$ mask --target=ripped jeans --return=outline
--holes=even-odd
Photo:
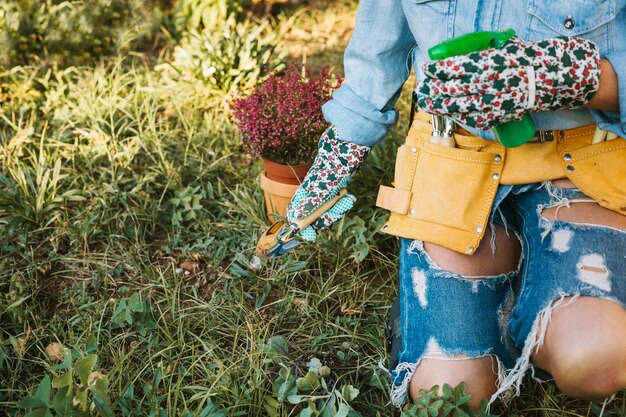
[[[440,268],[424,250],[422,242],[401,238],[399,279],[400,323],[402,346],[398,355],[398,365],[391,371],[392,379],[391,401],[400,408],[406,400],[410,380],[421,360],[430,356],[463,354],[471,358],[490,356],[498,362],[498,389],[491,400],[509,395],[514,388],[518,392],[527,369],[535,372],[529,357],[541,344],[553,310],[582,295],[605,298],[626,307],[626,232],[606,226],[590,225],[547,220],[542,215],[543,209],[568,205],[572,202],[591,200],[577,189],[558,188],[548,183],[507,187],[499,192],[489,222],[498,224],[519,238],[522,244],[522,256],[518,269],[503,275],[484,277],[466,277]],[[537,333],[543,328],[543,336]]]

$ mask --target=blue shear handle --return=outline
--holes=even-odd
[[[269,257],[279,257],[284,255],[295,248],[301,244],[297,239],[292,239],[294,240],[289,241],[285,244],[279,243],[272,249],[268,253]]]

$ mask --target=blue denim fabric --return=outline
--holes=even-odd
[[[498,358],[500,365],[499,391],[492,399],[514,387],[518,390],[524,375],[530,367],[530,356],[537,343],[537,323],[542,319],[548,323],[552,311],[567,300],[566,296],[589,296],[605,298],[626,306],[626,232],[602,226],[572,224],[564,221],[549,221],[541,217],[542,210],[549,207],[569,204],[577,198],[588,198],[576,189],[560,189],[546,183],[501,187],[496,209],[492,211],[491,220],[513,232],[521,239],[523,251],[523,269],[511,273],[474,281],[439,268],[422,249],[421,243],[402,238],[400,252],[400,323],[402,338],[402,349],[398,356],[398,366],[392,372],[392,401],[399,407],[405,401],[408,385],[413,372],[423,357],[435,346],[439,351],[450,354],[463,354],[473,358],[492,355]]]
[[[446,39],[474,31],[514,28],[519,36],[527,40],[536,40],[564,35],[579,36],[596,42],[603,58],[609,59],[618,75],[621,110],[626,108],[626,0],[360,0],[354,32],[344,56],[345,81],[323,108],[326,120],[336,126],[342,139],[371,147],[381,141],[397,119],[397,112],[393,109],[402,86],[409,76],[411,63],[417,71],[417,79],[422,78],[421,65],[426,62],[428,49]],[[533,114],[538,129],[543,130],[572,128],[597,122],[602,128],[626,137],[626,110],[620,114],[581,109],[572,111],[558,111]],[[493,132],[471,131],[487,139],[494,139]],[[574,22],[573,27],[566,27],[565,21]]]
[[[511,196],[518,217],[523,220],[519,226],[526,258],[522,275],[521,290],[509,324],[509,331],[519,349],[523,348],[537,316],[552,301],[567,295],[577,294],[611,299],[623,305],[626,303],[626,263],[623,258],[626,253],[626,232],[610,228],[591,225],[581,225],[560,221],[548,221],[539,214],[544,208],[555,206],[564,206],[574,199],[586,196],[577,189],[562,189],[547,185],[529,192],[518,193],[514,191]],[[581,269],[586,265],[606,270],[606,272],[588,271]]]
[[[512,281],[517,275],[517,271],[480,280],[463,278],[458,274],[441,269],[434,263],[424,251],[420,242],[402,238],[401,242],[400,267],[399,271],[400,283],[399,289],[402,348],[398,356],[398,365],[391,373],[393,384],[390,400],[399,408],[405,401],[410,380],[416,367],[425,354],[444,353],[451,355],[462,354],[472,358],[490,355],[498,358],[500,370],[509,369],[514,365],[513,350],[506,343],[506,322],[500,319],[505,306],[513,300]]]

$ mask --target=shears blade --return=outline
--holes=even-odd
[[[271,225],[264,233],[259,240],[257,246],[256,254],[259,258],[266,259],[282,256],[300,245],[300,242],[295,238],[299,230],[287,224],[283,221],[278,221]]]

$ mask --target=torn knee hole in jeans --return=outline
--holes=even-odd
[[[407,400],[412,401],[409,394],[409,387],[417,369],[424,359],[447,361],[465,361],[479,359],[489,356],[492,360],[492,370],[497,377],[496,382],[496,387],[499,387],[506,377],[506,368],[498,356],[489,351],[481,352],[464,352],[458,349],[453,349],[449,351],[440,347],[434,339],[431,339],[426,350],[418,359],[413,362],[401,362],[392,370],[388,370],[379,364],[382,369],[390,374],[392,378],[392,382],[390,395],[392,404],[401,409]],[[508,400],[508,392],[500,397]],[[491,405],[492,401],[488,404]]]
[[[430,276],[442,278],[454,278],[474,282],[499,278],[516,274],[521,266],[521,250],[519,246],[519,237],[516,233],[518,249],[510,249],[514,246],[507,245],[501,246],[497,258],[493,259],[491,255],[486,255],[485,251],[481,254],[467,255],[457,253],[445,248],[434,245],[426,247],[424,242],[417,240],[412,241],[407,250],[407,254],[421,256],[428,266],[427,271]],[[505,229],[502,234],[510,235]]]
[[[568,179],[557,179],[559,180],[547,181],[542,184],[553,202],[551,204],[539,205],[537,210],[542,220],[549,222],[557,221],[561,221],[584,226],[603,226],[621,229],[626,229],[626,216],[608,209],[600,206],[593,198],[585,195]]]
[[[575,199],[563,199],[551,205],[539,205],[537,209],[539,216],[539,225],[543,232],[541,233],[542,241],[550,234],[552,238],[552,250],[563,253],[570,249],[570,243],[576,232],[591,227],[604,228],[623,233],[626,228],[626,216],[617,213],[599,206],[594,200],[587,198],[577,198]]]

